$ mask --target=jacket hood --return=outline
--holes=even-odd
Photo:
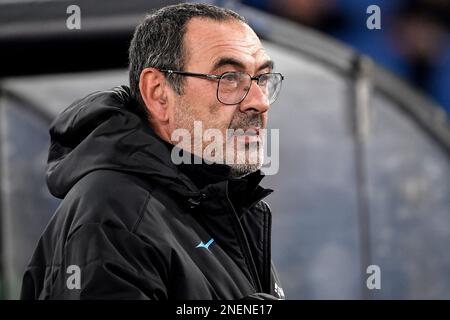
[[[73,103],[54,120],[50,128],[51,143],[49,153],[47,169],[47,184],[51,193],[58,198],[63,198],[77,181],[94,170],[107,169],[143,174],[156,181],[185,196],[191,196],[198,195],[198,190],[189,178],[181,174],[170,158],[170,151],[166,143],[156,136],[145,118],[137,111],[136,104],[131,98],[129,88],[125,86],[120,86],[109,91],[95,92]]]

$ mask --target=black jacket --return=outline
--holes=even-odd
[[[171,146],[158,138],[131,101],[128,88],[123,86],[110,91],[94,93],[74,103],[57,117],[50,130],[51,140],[48,163],[47,184],[52,194],[63,199],[43,234],[24,275],[21,295],[22,299],[240,299],[255,293],[267,293],[278,297],[282,296],[277,277],[271,263],[271,213],[266,203],[260,200],[272,192],[257,185],[263,177],[258,171],[240,179],[227,179],[227,167],[222,165],[174,165],[170,159]]]

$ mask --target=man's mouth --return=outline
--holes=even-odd
[[[260,134],[260,128],[258,127],[251,127],[249,128],[244,129],[238,128],[240,129],[235,129],[233,133],[234,136],[259,136]]]
[[[244,129],[239,128],[234,130],[231,137],[229,137],[233,139],[237,142],[238,141],[247,145],[250,143],[256,143],[260,142],[261,138],[260,133],[260,128],[258,127],[250,127]]]

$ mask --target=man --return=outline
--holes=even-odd
[[[130,89],[123,86],[110,91],[94,93],[74,103],[55,120],[50,130],[51,142],[48,162],[47,183],[52,194],[63,199],[39,242],[23,278],[22,299],[268,299],[285,298],[271,261],[271,212],[262,199],[272,191],[258,186],[262,176],[259,170],[262,160],[226,163],[226,143],[243,138],[245,142],[232,144],[233,152],[243,151],[247,161],[253,153],[260,155],[259,149],[252,149],[252,145],[261,145],[260,131],[265,128],[270,104],[275,100],[281,85],[282,76],[272,72],[273,65],[258,38],[242,17],[231,11],[205,4],[182,4],[163,8],[146,17],[136,30],[130,48]],[[212,128],[224,134],[223,146],[209,153],[200,141],[173,141],[178,131],[195,134],[195,124],[201,124],[203,133]],[[174,158],[181,153],[185,162],[175,164]],[[241,129],[245,134],[230,134],[230,129]]]

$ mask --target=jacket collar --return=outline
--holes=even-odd
[[[184,163],[177,165],[177,169],[183,174],[188,177],[199,190],[198,196],[194,197],[190,196],[190,206],[195,207],[199,204],[207,199],[211,201],[218,197],[220,192],[231,201],[235,209],[239,210],[248,208],[256,202],[271,193],[274,190],[262,188],[259,184],[264,177],[260,170],[249,174],[243,177],[237,178],[230,177],[230,172],[231,168],[227,165],[214,163],[207,163],[198,157],[192,154],[188,154],[186,158],[191,159],[190,163]],[[165,142],[164,142],[170,152],[177,147]],[[187,153],[183,149],[176,152]]]

